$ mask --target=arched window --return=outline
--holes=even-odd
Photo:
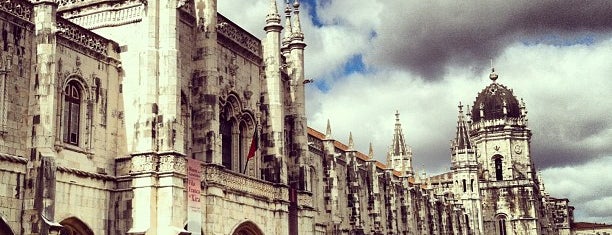
[[[466,214],[464,214],[466,226],[467,232],[468,234],[472,234],[471,233],[470,229],[471,231],[469,216]]]
[[[464,179],[462,180],[463,188],[463,192],[466,192],[466,179]]]
[[[79,84],[75,81],[70,81],[67,85],[64,91],[63,119],[63,142],[71,144],[76,145],[80,144],[79,143],[80,132],[79,134],[80,123],[81,105],[82,99],[81,88]]]
[[[496,180],[499,181],[503,180],[503,169],[502,162],[503,158],[500,156],[496,156],[494,162],[495,160],[495,168]]]
[[[470,182],[470,189],[472,193],[474,190],[474,186],[473,188],[474,184],[474,179],[471,179]]]
[[[247,156],[250,146],[248,139],[250,137],[248,133],[248,129],[247,125],[243,122],[241,122],[239,128],[239,150],[238,148],[239,156],[239,161],[240,171],[244,173],[246,173],[246,160]]]
[[[506,216],[504,215],[500,215],[498,216],[497,217],[497,225],[496,223],[497,231],[497,235],[506,235]]]
[[[228,110],[227,109],[220,114],[220,131],[222,143],[222,165],[228,169],[232,169],[232,125],[231,121],[229,117],[227,117]]]

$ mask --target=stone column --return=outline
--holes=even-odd
[[[38,85],[34,87],[34,99],[30,113],[32,120],[33,128],[31,133],[32,141],[29,145],[31,152],[30,160],[28,164],[24,197],[24,205],[22,217],[22,228],[25,234],[39,234],[46,235],[53,231],[53,225],[58,223],[54,222],[55,198],[55,154],[54,149],[56,130],[58,83],[56,73],[56,18],[57,4],[51,0],[41,0],[34,4],[35,45],[36,55],[36,77]]]
[[[195,0],[195,11],[197,23],[195,30],[196,41],[195,43],[196,51],[194,57],[196,68],[192,76],[193,114],[192,113],[193,130],[192,153],[196,159],[217,164],[222,164],[221,151],[221,141],[219,129],[220,126],[219,117],[220,112],[219,107],[219,77],[217,69],[218,65],[217,26],[217,0]]]

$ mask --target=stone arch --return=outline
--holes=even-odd
[[[508,218],[506,214],[500,213],[495,216],[495,226],[496,234],[499,235],[506,235],[507,233],[507,220]]]
[[[70,74],[72,75],[68,75],[62,84],[62,87],[60,88],[60,92],[63,92],[70,82],[76,82],[81,87],[83,95],[83,100],[88,101],[92,98],[90,87],[86,80],[81,76],[77,74]]]
[[[244,221],[236,226],[232,231],[231,234],[234,235],[264,235],[264,234],[261,230],[256,224],[249,220],[245,221]]]
[[[90,228],[90,227],[81,220],[76,217],[68,217],[60,222],[60,223],[63,227],[60,231],[59,235],[94,235],[93,231]]]
[[[6,220],[3,216],[0,216],[0,234],[13,235],[15,234],[8,224]]]

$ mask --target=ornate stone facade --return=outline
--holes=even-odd
[[[553,198],[544,193],[530,160],[524,105],[515,100],[500,101],[505,110],[494,110],[490,119],[487,105],[476,104],[470,115],[479,115],[478,121],[467,123],[468,117],[460,117],[450,173],[424,179],[414,175],[411,150],[404,141],[398,113],[389,166],[375,160],[372,150],[368,156],[353,149],[352,137],[347,145],[334,140],[329,125],[325,134],[307,127],[305,113],[304,80],[304,35],[301,29],[299,0],[285,6],[285,24],[281,26],[276,1],[272,0],[266,18],[260,19],[267,36],[262,41],[216,12],[216,0],[36,0],[8,0],[0,3],[0,28],[3,42],[0,46],[0,181],[0,234],[403,234],[494,234],[501,218],[507,222],[507,234],[565,234],[571,223],[571,207],[566,200]],[[503,125],[517,128],[484,137],[482,133]],[[493,85],[482,92],[506,92],[503,86]],[[507,167],[499,177],[495,170],[499,161]]]

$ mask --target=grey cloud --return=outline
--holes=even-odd
[[[384,26],[379,27],[378,36],[374,41],[373,49],[367,58],[368,62],[383,66],[409,70],[429,80],[439,80],[446,73],[446,69],[450,65],[482,69],[487,67],[489,59],[494,58],[507,46],[518,39],[526,41],[546,41],[541,38],[558,37],[572,41],[588,40],[580,37],[587,33],[592,37],[612,32],[612,2],[608,1],[484,1],[477,3],[470,1],[452,1],[410,1],[388,4],[382,15]]]

